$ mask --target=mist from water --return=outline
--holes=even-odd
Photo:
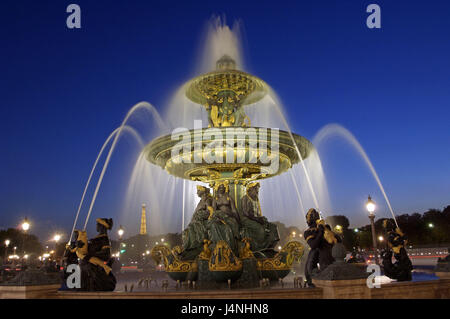
[[[183,204],[185,208],[185,221],[188,222],[192,216],[193,212],[190,208],[195,207],[198,202],[196,194],[196,187],[197,183],[176,177],[169,174],[158,166],[151,164],[145,157],[143,152],[139,156],[130,178],[124,206],[124,212],[119,219],[120,223],[127,226],[131,233],[139,233],[139,227],[141,211],[141,205],[146,203],[147,232],[153,234],[162,234],[168,232],[180,232],[182,228],[183,218]],[[183,198],[183,185],[185,190],[185,195]]]
[[[227,25],[225,16],[213,16],[208,22],[206,28],[206,33],[203,40],[204,45],[201,49],[200,58],[197,68],[198,74],[206,73],[215,70],[216,66],[216,61],[220,59],[222,56],[227,55],[233,59],[236,63],[236,68],[240,70],[245,70],[244,65],[241,42],[242,43],[241,35],[242,25],[241,21],[237,20],[234,21],[231,28]]]

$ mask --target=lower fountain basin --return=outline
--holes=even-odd
[[[276,176],[288,170],[295,164],[308,157],[314,145],[305,138],[285,131],[271,129],[251,127],[247,128],[237,127],[216,127],[191,130],[187,130],[177,134],[168,135],[157,138],[150,142],[144,149],[144,153],[148,161],[163,168],[170,174],[181,178],[206,182],[219,179],[223,172],[239,172],[234,178],[242,178],[261,179]]]

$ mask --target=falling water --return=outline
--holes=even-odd
[[[76,226],[81,208],[88,188],[92,177],[99,160],[105,148],[112,138],[114,136],[118,133],[119,129],[120,128],[116,128],[109,136],[104,143],[101,148],[99,152],[92,168],[84,189],[78,208],[75,219],[69,239],[69,244]],[[140,135],[134,129],[129,126],[126,125],[123,127],[124,131],[128,132],[133,136],[135,137],[141,147],[143,147],[144,143]]]
[[[313,198],[313,201],[316,208],[320,210],[319,205],[312,183],[301,154],[296,143],[289,125],[284,115],[280,105],[281,105],[279,98],[278,99],[274,91],[270,89],[270,94],[267,96],[270,98],[285,126],[286,127],[298,155],[304,172],[306,177],[307,183],[310,191]]]
[[[152,113],[158,124],[160,129],[164,130],[168,128],[166,126],[160,117],[157,111],[150,103],[146,102],[140,102],[133,106],[129,111],[123,121],[114,139],[104,164],[92,199],[86,219],[83,230],[85,230],[97,196],[100,187],[105,173],[109,163],[112,154],[116,146],[118,140],[124,127],[128,120],[137,110],[142,109],[146,109]]]
[[[197,65],[196,74],[200,74],[214,70],[216,61],[224,55],[228,55],[236,62],[236,66],[242,70],[243,64],[240,35],[240,24],[237,20],[230,29],[223,17],[212,17],[207,26],[207,33],[203,42],[204,44],[200,55],[201,59]],[[165,116],[166,121],[172,129],[183,127],[189,129],[194,129],[194,121],[202,120],[202,126],[206,127],[208,122],[207,115],[203,106],[195,103],[188,99],[185,94],[186,90],[186,83],[178,88],[167,106],[167,110]],[[198,200],[195,194],[195,182],[183,180],[182,184],[178,179],[168,176],[161,176],[161,182],[167,185],[170,184],[170,192],[174,193],[172,198],[179,198],[177,194],[180,189],[182,194],[181,205],[181,227],[183,231],[188,220],[188,213],[193,212],[196,204]],[[132,203],[129,203],[126,209],[131,209]],[[176,207],[179,207],[178,203],[170,203]],[[131,180],[130,185],[136,181]],[[159,212],[153,212],[153,216]]]
[[[257,103],[245,106],[245,112],[249,116],[254,127],[277,127],[288,132],[293,142],[301,164],[292,168],[288,174],[283,174],[275,178],[261,181],[261,204],[270,203],[274,207],[264,212],[270,217],[282,217],[278,214],[287,212],[290,217],[299,215],[297,210],[300,209],[305,215],[305,205],[326,211],[330,210],[328,192],[326,181],[319,155],[315,149],[311,151],[308,157],[304,159],[294,141],[293,135],[283,111],[280,100],[271,88],[266,97]],[[129,212],[140,212],[139,207],[135,207],[137,203],[147,203],[151,232],[165,232],[168,226],[172,229],[184,229],[199,199],[195,195],[195,187],[198,183],[187,180],[183,180],[170,175],[159,167],[149,163],[142,152],[138,156],[129,182],[124,210],[128,222],[140,219],[131,217]],[[202,120],[204,128],[207,124],[207,115],[203,106],[190,101],[185,95],[186,89],[185,84],[179,87],[166,107],[163,122],[156,110],[149,103],[140,103],[136,105],[129,111],[115,137],[102,170],[89,210],[85,228],[88,220],[109,161],[123,127],[127,122],[128,118],[138,109],[142,107],[150,110],[158,124],[159,132],[153,132],[162,135],[162,131],[182,127],[189,129],[194,128],[194,120]],[[240,41],[239,23],[235,23],[230,29],[222,18],[214,18],[210,21],[201,62],[195,73],[201,74],[215,69],[215,61],[226,54],[235,60],[239,69],[243,70],[243,61],[241,52]],[[368,164],[384,195],[392,214],[392,209],[376,172],[358,142],[354,139],[357,144],[353,143],[363,156]],[[318,144],[329,132],[322,129],[314,140]],[[293,209],[291,201],[296,197],[298,201]],[[303,180],[307,183],[297,183]]]
[[[167,106],[167,110],[165,114],[166,123],[168,123],[171,129],[179,128],[183,127],[189,129],[194,129],[194,121],[201,120],[204,126],[206,126],[208,122],[206,113],[203,106],[195,103],[188,99],[185,94],[187,88],[183,84],[175,93]]]
[[[380,190],[382,193],[390,211],[395,222],[398,227],[394,212],[391,206],[390,202],[378,175],[368,156],[365,151],[361,145],[352,133],[342,126],[338,124],[328,124],[318,131],[313,140],[314,145],[319,146],[326,138],[334,135],[339,136],[343,138],[351,144],[358,152],[362,157],[369,168],[378,185]]]
[[[298,186],[296,179],[295,179],[293,171],[291,171],[289,172],[297,194],[298,202],[299,200],[300,209],[302,213],[304,219],[306,218],[305,213],[305,209],[303,203]]]
[[[241,43],[241,22],[236,20],[231,28],[226,23],[225,17],[213,16],[208,22],[206,35],[202,41],[203,45],[202,51],[199,55],[200,59],[197,65],[197,71],[201,73],[209,72],[215,69],[216,61],[220,59],[223,55],[227,55],[233,59],[236,63],[236,67],[241,70],[244,70],[244,66]]]
[[[146,158],[144,153],[141,153],[137,160],[130,178],[123,210],[123,214],[120,218],[120,223],[125,226],[130,224],[134,225],[139,219],[140,207],[140,203],[147,203],[148,232],[155,234],[159,233],[162,234],[168,231],[179,231],[183,226],[183,206],[185,207],[184,212],[184,223],[189,220],[190,214],[195,206],[197,199],[195,195],[195,182],[178,178],[169,174],[158,166],[151,164]]]

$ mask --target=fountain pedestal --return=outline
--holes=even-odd
[[[238,287],[251,288],[255,288],[259,286],[259,282],[261,278],[261,273],[262,272],[257,269],[257,263],[256,258],[246,258],[242,260],[243,266],[242,274],[238,281],[237,282]]]
[[[367,285],[367,278],[369,274],[359,267],[345,262],[346,251],[344,246],[342,243],[338,243],[333,246],[332,252],[335,262],[313,277],[312,281],[316,287],[323,289],[323,298],[330,299],[349,299],[353,298],[360,299],[365,299],[370,298],[370,291]]]
[[[205,259],[199,259],[198,262],[198,276],[197,287],[201,289],[215,289],[219,288],[220,284],[216,283],[210,271],[209,270],[209,261]]]
[[[48,273],[42,270],[31,267],[30,268],[20,273],[14,278],[0,285],[0,299],[46,299],[56,295],[58,290],[61,286],[61,278],[60,273],[56,272],[52,273]]]
[[[436,275],[437,276],[441,279],[450,279],[450,254],[449,254],[444,258],[439,258],[435,268],[434,270]],[[450,247],[449,249],[448,248],[449,252],[450,253]]]

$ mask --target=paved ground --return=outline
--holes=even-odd
[[[117,283],[115,292],[125,291],[125,285],[128,293],[133,285],[133,292],[156,291],[161,291],[162,287],[161,285],[163,280],[168,280],[169,284],[168,291],[178,291],[189,290],[185,283],[182,287],[176,287],[176,282],[174,281],[164,272],[157,271],[144,273],[145,272],[129,271],[116,275]],[[283,288],[294,288],[293,279],[295,275],[290,274],[283,279],[283,284],[279,283],[272,285],[272,287]],[[152,280],[148,287],[146,288],[145,279],[153,279]],[[139,283],[144,278],[140,286]]]
[[[125,291],[125,285],[128,292],[133,285],[133,292],[157,291],[161,291],[162,289],[161,285],[163,280],[168,280],[169,284],[168,291],[177,291],[190,290],[185,286],[176,288],[176,282],[171,279],[165,272],[158,271],[148,272],[146,273],[135,271],[127,271],[116,275],[117,281],[116,291]],[[419,281],[436,280],[439,278],[434,275],[433,269],[438,258],[411,258],[414,266],[413,275],[413,281]],[[296,276],[302,276],[302,273],[297,272],[297,274],[290,274],[283,279],[283,288],[293,288],[293,278]],[[147,288],[144,281],[139,285],[140,279],[153,279],[149,283],[149,287]],[[282,288],[280,283],[276,283],[274,287]]]

